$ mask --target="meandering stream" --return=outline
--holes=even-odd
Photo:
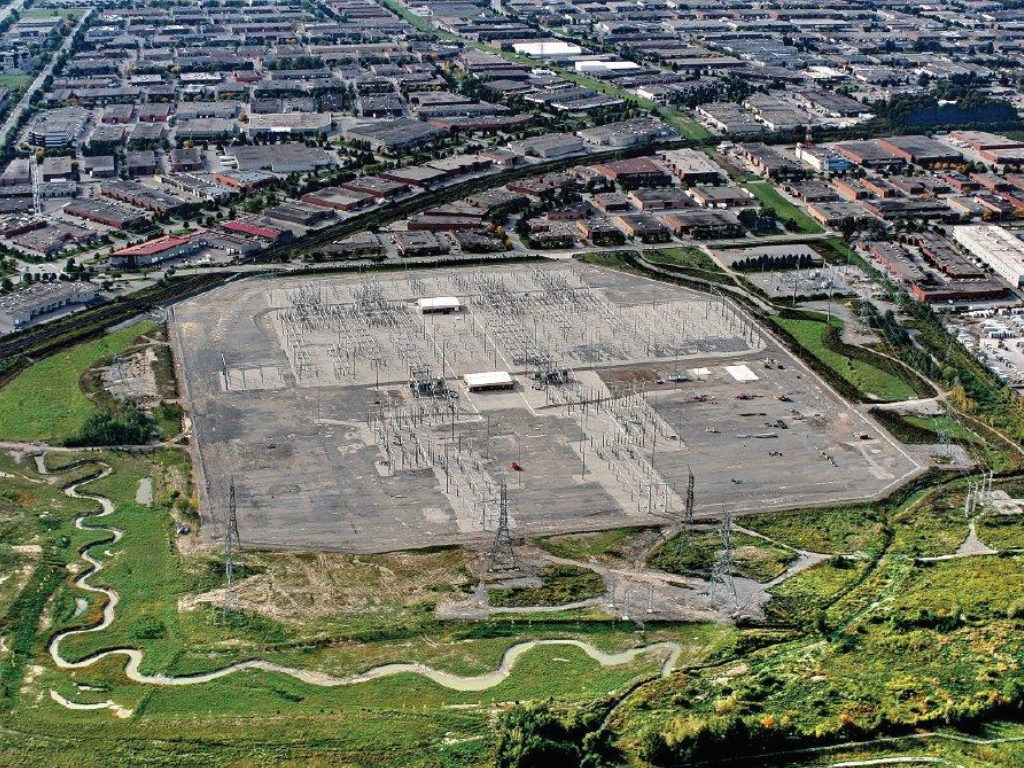
[[[61,643],[68,637],[101,632],[109,627],[115,618],[120,595],[114,590],[89,584],[90,578],[103,569],[103,562],[91,556],[86,547],[80,557],[90,566],[73,582],[77,588],[106,597],[101,621],[92,627],[66,630],[55,635],[47,648],[53,661],[59,669],[73,670],[87,668],[109,657],[122,656],[126,658],[125,674],[132,681],[149,685],[172,686],[202,684],[243,671],[254,670],[284,674],[311,685],[330,687],[352,685],[403,673],[416,673],[444,687],[461,692],[479,692],[495,687],[510,676],[519,658],[535,647],[556,645],[576,647],[603,666],[617,666],[630,663],[645,654],[665,652],[667,656],[661,668],[661,675],[668,675],[675,667],[684,648],[677,642],[661,642],[609,654],[588,643],[573,639],[529,640],[512,645],[505,651],[497,668],[479,675],[463,676],[445,672],[417,662],[383,664],[353,675],[341,676],[282,665],[258,659],[240,662],[204,673],[178,676],[142,673],[143,651],[131,648],[113,649],[93,654],[77,661],[69,661],[60,654]],[[68,497],[96,501],[101,507],[101,512],[84,514],[75,519],[77,529],[111,533],[115,545],[122,537],[124,532],[116,528],[86,524],[86,520],[95,520],[113,514],[115,507],[111,500],[101,495],[80,492],[81,486],[108,476],[112,470],[106,465],[101,474],[75,482],[64,490]],[[58,695],[52,695],[53,700],[76,709],[80,707]],[[48,474],[42,455],[35,460],[41,473]]]

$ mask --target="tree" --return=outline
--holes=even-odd
[[[581,757],[580,749],[572,740],[568,729],[554,716],[546,705],[534,707],[517,706],[504,715],[499,726],[499,737],[495,764],[496,768],[547,768],[554,765],[563,768],[575,768],[580,765]]]

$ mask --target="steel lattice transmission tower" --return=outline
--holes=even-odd
[[[226,588],[223,609],[225,614],[237,609],[237,604],[235,590],[235,556],[240,550],[241,546],[238,528],[235,485],[232,477],[230,484],[228,518],[224,540],[225,568],[226,576]]]
[[[692,470],[688,470],[688,477],[686,497],[684,517],[684,523],[687,525],[692,525],[694,520],[695,498],[695,478]]]
[[[500,502],[498,526],[490,556],[490,571],[505,571],[516,570],[518,566],[511,539],[509,527],[509,517],[508,512],[509,506],[507,484],[503,479],[500,489]]]
[[[709,586],[709,601],[713,607],[725,606],[731,604],[731,615],[736,616],[739,611],[738,595],[733,575],[734,567],[732,533],[732,511],[726,510],[722,519],[719,530],[721,541],[721,547],[714,562]]]

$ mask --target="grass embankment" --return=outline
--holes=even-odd
[[[780,220],[791,222],[799,233],[812,234],[823,233],[824,229],[799,206],[789,201],[769,182],[749,182],[743,185],[763,206],[773,211]]]
[[[840,342],[843,321],[833,316],[827,324],[824,320],[777,316],[770,319],[819,363],[818,372],[833,380],[838,377],[847,386],[841,387],[842,393],[863,401],[891,402],[911,399],[918,395],[913,385],[892,370],[896,368],[895,364],[889,364],[883,368],[884,358],[871,359],[868,351]]]
[[[155,322],[145,321],[59,353],[31,365],[0,390],[0,439],[23,442],[39,441],[60,442],[77,434],[88,418],[99,411],[81,389],[80,380],[84,372],[97,361],[122,353],[131,347],[135,339],[155,327]]]
[[[647,251],[642,254],[647,261],[671,268],[673,272],[683,275],[687,275],[718,283],[733,284],[733,280],[714,260],[698,247],[692,246],[683,246]]]
[[[537,540],[537,545],[546,551],[558,557],[577,560],[602,559],[626,556],[627,549],[640,538],[658,533],[656,528],[635,526],[590,533],[560,535]]]
[[[617,746],[659,767],[713,760],[738,761],[744,756],[931,729],[956,728],[1010,717],[1024,705],[1024,687],[1017,672],[1024,660],[1024,638],[1019,631],[1024,610],[1024,558],[1005,556],[986,556],[931,562],[916,560],[918,555],[950,552],[966,534],[966,525],[955,526],[952,511],[962,500],[962,481],[945,487],[935,475],[877,504],[744,517],[743,524],[786,545],[817,550],[833,556],[774,587],[767,609],[770,620],[803,629],[797,636],[760,646],[757,632],[739,634],[736,655],[681,676],[652,682],[627,700],[608,725],[619,735]],[[769,764],[787,764],[784,756],[776,755]]]
[[[718,552],[722,545],[721,538],[717,531],[693,530],[678,535],[655,548],[647,560],[649,565],[667,572],[704,578],[709,578]],[[787,567],[798,555],[792,550],[776,546],[759,538],[743,533],[733,533],[734,574],[766,583],[784,573]]]
[[[892,435],[905,444],[931,445],[940,442],[943,434],[947,435],[952,442],[975,444],[981,443],[982,439],[978,435],[947,415],[927,415],[908,413],[904,414],[882,409],[871,409],[871,415],[883,425]]]

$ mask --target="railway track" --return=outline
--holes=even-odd
[[[101,333],[106,329],[138,315],[197,294],[221,284],[232,277],[231,272],[175,278],[156,286],[63,318],[13,334],[0,341],[0,363],[9,362],[5,369],[0,370],[0,383],[23,366],[18,364],[19,357],[24,364],[35,358],[43,357]]]

